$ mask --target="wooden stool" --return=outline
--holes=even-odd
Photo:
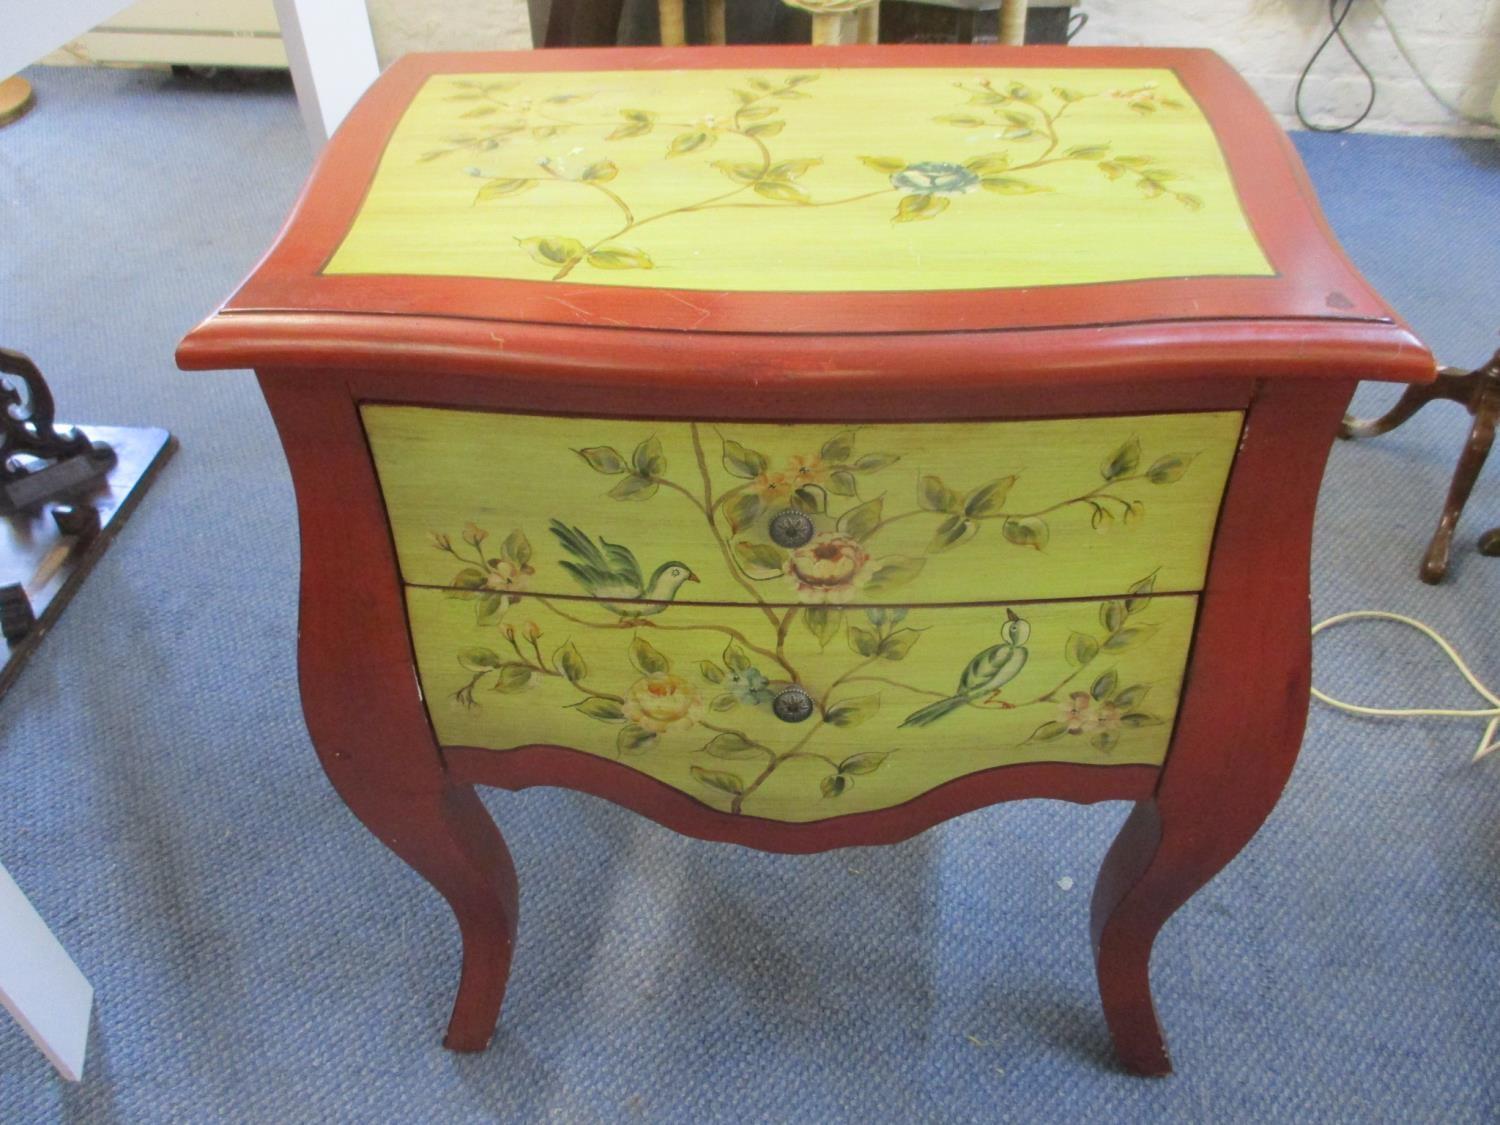
[[[1490,451],[1500,415],[1500,350],[1486,364],[1472,372],[1450,367],[1441,369],[1434,383],[1410,385],[1392,409],[1377,419],[1365,422],[1346,416],[1338,436],[1345,439],[1379,436],[1400,426],[1430,402],[1445,399],[1462,403],[1475,418],[1458,463],[1439,521],[1418,573],[1423,583],[1438,584],[1447,573],[1454,530]],[[1500,557],[1500,527],[1481,535],[1478,545],[1482,555]]]

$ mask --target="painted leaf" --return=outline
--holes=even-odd
[[[957,492],[945,486],[939,477],[932,475],[927,475],[920,478],[918,499],[921,507],[929,511],[957,513],[961,510],[962,500]]]
[[[894,174],[903,170],[908,166],[908,162],[900,158],[885,156],[860,156],[861,163],[875,171],[887,174]]]
[[[756,194],[773,201],[807,204],[811,202],[811,197],[801,188],[789,182],[765,179],[755,183],[753,190]]]
[[[528,538],[520,528],[513,530],[507,537],[501,548],[504,557],[519,567],[524,567],[530,562],[533,550]]]
[[[751,523],[762,510],[763,502],[758,494],[748,490],[738,494],[724,505],[725,514],[733,530],[737,533]]]
[[[888,467],[900,460],[900,454],[880,453],[871,453],[863,456],[856,460],[853,467],[856,472],[863,473],[876,472]]]
[[[642,501],[650,499],[659,490],[657,482],[632,472],[607,493],[611,498],[619,500]]]
[[[1114,701],[1122,710],[1130,711],[1138,707],[1150,691],[1150,686],[1143,684],[1135,684],[1120,690],[1116,695]]]
[[[1106,160],[1098,163],[1097,167],[1111,180],[1117,180],[1126,174],[1128,169],[1117,160]]]
[[[748,127],[744,131],[746,135],[753,137],[771,137],[780,133],[784,129],[786,122],[779,120],[756,123]]]
[[[593,163],[587,167],[580,178],[583,182],[596,183],[608,182],[616,178],[618,174],[618,167],[611,161],[606,160]]]
[[[725,160],[714,162],[712,166],[720,170],[733,181],[742,184],[753,184],[762,177],[762,168],[758,165]]]
[[[628,723],[620,729],[616,739],[616,747],[618,752],[622,754],[631,754],[646,750],[657,740],[657,734],[633,723]]]
[[[533,237],[518,240],[518,244],[536,261],[547,265],[560,266],[583,257],[586,251],[584,245],[576,239],[557,237]]]
[[[744,784],[739,777],[726,771],[711,770],[696,766],[691,766],[690,771],[693,777],[703,784],[727,794],[735,796],[741,795],[744,791]]]
[[[1019,82],[1012,82],[1008,88],[1008,93],[1014,98],[1025,101],[1031,101],[1036,100],[1038,94],[1029,87]]]
[[[772,116],[779,111],[775,105],[762,104],[764,105],[751,106],[741,109],[739,115],[740,119],[752,121],[761,120]]]
[[[632,664],[644,675],[670,672],[670,660],[642,637],[638,633],[632,641],[629,648],[629,656]]]
[[[508,694],[522,691],[530,687],[536,675],[534,669],[522,664],[511,663],[499,670],[493,689],[494,691]]]
[[[589,697],[575,705],[574,709],[587,716],[605,722],[624,722],[624,715],[621,705],[615,701],[597,697]]]
[[[475,619],[479,624],[488,624],[502,612],[506,604],[506,599],[503,595],[494,593],[480,595],[477,599],[475,605]]]
[[[1111,669],[1095,679],[1090,689],[1090,694],[1094,700],[1099,701],[1106,699],[1115,689],[1118,684],[1118,676],[1116,671]]]
[[[1127,614],[1126,605],[1121,601],[1108,601],[1100,604],[1100,621],[1107,632],[1113,633],[1119,630],[1125,622]]]
[[[915,629],[905,628],[893,632],[880,643],[878,650],[878,655],[885,660],[893,661],[899,661],[905,658],[920,637],[920,633]]]
[[[715,697],[710,704],[711,710],[721,713],[731,711],[739,705],[739,698],[731,692],[724,692]]]
[[[654,269],[654,263],[647,253],[638,249],[616,245],[598,247],[587,254],[588,265],[602,269]]]
[[[839,765],[839,773],[857,776],[873,773],[882,765],[889,756],[890,752],[872,752],[855,753],[842,761]]]
[[[1073,89],[1062,87],[1052,87],[1053,94],[1065,103],[1071,103],[1084,99],[1087,95]]]
[[[1031,114],[1017,110],[1004,111],[1001,116],[1008,122],[1013,125],[1020,126],[1028,126],[1033,124],[1034,119]]]
[[[1064,156],[1077,159],[1088,159],[1097,160],[1105,156],[1111,146],[1107,144],[1090,144],[1073,146],[1064,151]]]
[[[811,484],[801,486],[795,490],[790,498],[791,505],[796,509],[810,515],[824,513],[827,508],[827,491],[820,486]]]
[[[1018,546],[1034,548],[1039,551],[1045,549],[1050,539],[1050,530],[1046,522],[1038,517],[1024,517],[1015,519],[1007,519],[1002,526],[1002,532],[1008,541]]]
[[[735,476],[745,479],[752,479],[765,471],[769,461],[763,454],[747,448],[737,441],[726,438],[723,442],[722,462],[726,470]]]
[[[822,158],[798,158],[779,162],[770,167],[767,173],[767,178],[784,180],[795,179],[804,174],[812,168],[822,163]]]
[[[932,219],[947,209],[950,201],[945,197],[922,193],[904,195],[900,201],[893,222],[923,221]]]
[[[1198,196],[1190,193],[1178,192],[1174,192],[1173,198],[1190,211],[1198,211],[1202,209],[1204,205],[1203,200]]]
[[[727,644],[722,656],[725,665],[733,672],[743,672],[751,667],[751,663],[742,648],[736,642],[732,641]]]
[[[1149,726],[1161,725],[1163,720],[1156,716],[1142,712],[1130,712],[1121,717],[1121,721],[1123,725],[1132,729]]]
[[[1048,191],[1052,189],[1014,177],[986,177],[981,179],[980,185],[985,191],[1006,195],[1022,195]]]
[[[461,118],[468,119],[490,116],[498,112],[499,107],[495,106],[486,105],[484,106],[476,106],[459,115]]]
[[[855,496],[858,492],[858,483],[852,471],[845,469],[836,469],[829,474],[828,481],[828,491],[840,496]]]
[[[780,548],[772,544],[751,542],[742,540],[735,543],[735,552],[741,564],[748,574],[755,578],[767,578],[783,573],[787,559],[786,553]]]
[[[1034,135],[1034,129],[1025,125],[1013,125],[1004,129],[1001,134],[1004,139],[1011,140],[1017,140],[1026,138]]]
[[[1075,631],[1071,633],[1065,647],[1065,656],[1069,663],[1076,667],[1081,667],[1088,664],[1097,656],[1100,649],[1100,642],[1095,637]]]
[[[590,94],[568,93],[561,93],[545,97],[543,101],[549,104],[569,104],[573,102],[584,100],[591,96]]]
[[[826,722],[834,727],[847,728],[859,725],[874,715],[879,709],[881,696],[877,694],[843,700],[829,708],[825,717]]]
[[[1018,478],[1013,475],[988,482],[971,492],[965,501],[963,510],[965,515],[974,519],[979,519],[1000,514],[1009,492]]]
[[[1124,606],[1128,615],[1134,615],[1148,606],[1155,587],[1157,573],[1153,573],[1131,585],[1127,591],[1129,596],[1125,599]]]
[[[981,176],[992,175],[1005,171],[1010,166],[1010,158],[1008,154],[1003,152],[978,156],[965,161],[963,166],[968,170]]]
[[[952,515],[939,524],[928,546],[929,553],[940,553],[956,546],[977,534],[978,525],[960,515]]]
[[[701,130],[696,130],[680,134],[672,141],[667,154],[670,158],[684,155],[710,147],[717,141],[717,134]]]
[[[883,497],[878,497],[845,512],[838,520],[837,527],[840,532],[856,539],[862,540],[872,532],[880,524],[883,507]]]
[[[1051,741],[1068,733],[1067,725],[1059,721],[1050,721],[1041,725],[1031,736],[1029,741]]]
[[[1091,744],[1095,749],[1105,753],[1109,752],[1117,745],[1119,738],[1118,732],[1112,731],[1100,731],[1092,737]]]
[[[484,587],[487,580],[485,572],[475,567],[466,567],[455,575],[452,581],[451,588],[446,591],[448,597],[466,599],[473,597],[473,592]]]
[[[587,677],[587,665],[582,655],[574,644],[569,640],[553,654],[553,663],[556,667],[570,683],[576,683]]]
[[[702,677],[711,684],[718,684],[724,681],[725,675],[724,670],[714,662],[702,659],[699,664],[699,670]]]
[[[1156,625],[1145,625],[1134,627],[1128,627],[1110,636],[1103,645],[1103,650],[1111,652],[1117,652],[1147,640],[1156,632]]]
[[[820,791],[823,797],[829,799],[839,797],[848,787],[850,782],[847,776],[842,773],[835,773],[824,778],[820,783]]]
[[[865,585],[866,592],[878,593],[904,585],[917,577],[925,564],[925,559],[899,556],[890,556],[875,561],[871,575]]]
[[[759,746],[738,732],[726,732],[718,735],[707,743],[703,748],[705,752],[714,757],[727,760],[740,760],[761,756],[764,752]]]
[[[821,448],[820,455],[825,462],[836,464],[844,464],[852,454],[855,440],[855,432],[851,430],[843,430],[825,442]]]
[[[632,454],[632,464],[636,473],[646,477],[660,476],[665,470],[666,464],[660,439],[654,435],[639,443]]]
[[[816,81],[820,76],[816,73],[803,73],[805,74],[793,75],[785,80],[785,86],[790,87],[798,87]]]
[[[973,128],[982,127],[988,123],[984,118],[972,114],[952,113],[934,117],[934,122],[956,126]]]
[[[519,194],[535,186],[537,181],[530,178],[504,178],[489,180],[476,194],[475,203],[486,202]]]
[[[805,626],[819,642],[820,647],[826,647],[837,633],[844,620],[844,611],[840,608],[825,606],[807,606],[802,611],[802,618]]]
[[[498,669],[504,662],[497,652],[482,646],[473,646],[461,650],[457,658],[460,665],[467,670],[475,672]]]
[[[656,115],[652,112],[636,109],[621,109],[620,116],[625,120],[625,124],[618,126],[605,138],[611,140],[625,139],[644,135],[652,131]]]
[[[1170,454],[1162,457],[1153,463],[1146,473],[1148,480],[1154,484],[1167,484],[1174,483],[1183,477],[1193,459],[1193,455]]]
[[[851,649],[857,654],[863,657],[872,657],[877,655],[880,642],[875,633],[858,626],[850,624],[848,628],[848,642]]]
[[[1139,439],[1133,436],[1101,463],[1100,473],[1106,481],[1111,481],[1131,473],[1138,467],[1141,456],[1141,449]]]
[[[595,471],[608,475],[615,475],[626,471],[627,465],[622,455],[612,447],[599,446],[582,449],[576,451]]]

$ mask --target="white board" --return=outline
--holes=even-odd
[[[61,1075],[77,1083],[82,1075],[93,999],[93,989],[5,869],[0,865],[0,1004],[12,1015]]]

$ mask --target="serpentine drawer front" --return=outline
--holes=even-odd
[[[508,590],[634,600],[792,604],[938,604],[1120,595],[1148,575],[1161,592],[1200,590],[1223,489],[1242,425],[1239,412],[924,425],[764,425],[556,418],[366,405],[362,414],[386,500],[404,580],[419,586],[471,585],[483,591],[478,608],[483,621]],[[606,592],[588,575],[591,551],[618,550],[632,565]],[[464,545],[463,530],[474,525],[494,534],[483,553]],[[512,533],[529,545],[523,561],[497,548]],[[771,524],[786,513],[807,515],[798,528]]]
[[[446,898],[460,926],[464,963],[445,1044],[483,1050],[498,1020],[518,921],[515,866],[475,787],[559,786],[611,801],[692,837],[790,853],[899,842],[957,815],[1015,798],[1135,802],[1094,886],[1091,936],[1105,1021],[1121,1062],[1142,1075],[1171,1069],[1148,983],[1152,944],[1165,920],[1241,850],[1274,806],[1298,753],[1307,708],[1310,534],[1323,463],[1356,379],[1430,380],[1434,361],[1334,246],[1291,144],[1240,78],[1209,52],[1106,48],[891,46],[544,51],[483,55],[408,55],[387,69],[336,133],[278,241],[231,300],[180,345],[182,367],[255,369],[293,470],[301,525],[300,686],[308,727],[325,772],[356,816]],[[918,973],[917,925],[882,948]],[[964,868],[973,878],[1007,879],[1004,861]]]

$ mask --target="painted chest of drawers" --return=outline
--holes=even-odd
[[[1105,1015],[1122,1063],[1141,1074],[1170,1069],[1146,978],[1152,940],[1167,918],[1241,849],[1273,807],[1298,751],[1308,697],[1308,539],[1323,460],[1355,379],[1430,379],[1432,358],[1351,268],[1330,237],[1289,143],[1232,70],[1201,51],[943,48],[590,51],[407,57],[382,77],[332,142],[280,239],[237,295],[181,345],[183,367],[255,367],[292,464],[302,528],[301,685],[309,730],[329,777],[364,824],[446,896],[463,932],[463,972],[446,1042],[457,1050],[485,1047],[498,1017],[516,924],[517,890],[508,851],[473,786],[564,786],[613,800],[686,834],[785,852],[897,842],[961,812],[1022,797],[1136,802],[1095,886],[1093,938]]]

